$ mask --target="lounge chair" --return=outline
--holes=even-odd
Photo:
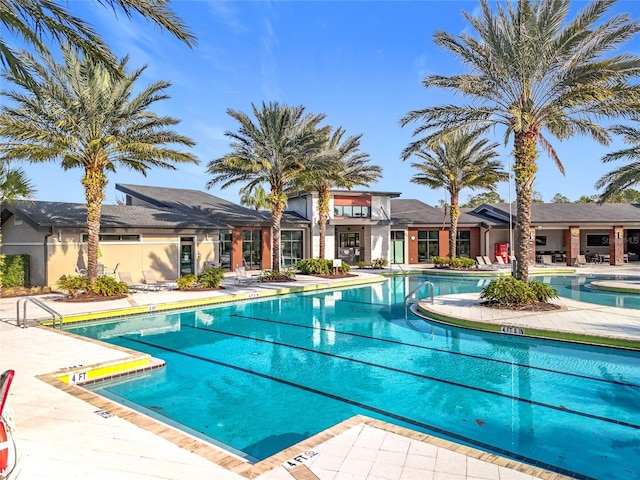
[[[128,287],[130,292],[134,293],[140,291],[148,291],[148,286],[144,284],[135,284],[132,279],[130,272],[126,271],[119,271],[118,274],[120,281],[125,283]]]
[[[552,266],[554,265],[552,256],[550,255],[542,255],[541,257],[541,261],[543,266]]]
[[[510,266],[509,264],[504,262],[504,260],[502,256],[497,256],[496,259],[497,263],[499,268],[509,268]]]
[[[581,267],[583,267],[587,265],[588,263],[585,255],[577,255],[576,259],[574,263],[574,266]]]
[[[150,270],[143,270],[144,283],[150,288],[158,290],[163,289],[172,289],[177,288],[177,283],[174,281],[158,281],[155,276],[154,272]]]
[[[482,256],[476,256],[476,265],[478,269],[486,269],[486,264]]]
[[[235,282],[236,285],[249,285],[253,284],[256,285],[260,283],[260,275],[252,274],[248,274],[245,267],[236,267],[235,270],[236,277]]]
[[[486,268],[491,269],[496,269],[500,267],[498,265],[493,263],[490,258],[489,256],[482,256],[483,259],[486,265]]]

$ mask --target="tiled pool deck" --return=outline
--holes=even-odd
[[[221,480],[251,478],[284,480],[299,479],[343,480],[354,479],[487,480],[561,479],[566,477],[433,437],[360,416],[348,420],[260,463],[252,465],[220,449],[78,387],[58,380],[73,372],[108,370],[114,365],[143,363],[149,359],[133,352],[44,327],[17,328],[14,324],[16,316],[16,298],[0,299],[0,372],[10,368],[16,371],[8,402],[16,423],[15,438],[18,456],[17,466],[11,478],[24,480],[75,479],[145,480],[158,479]],[[640,312],[585,304],[569,300],[560,300],[564,307],[560,312],[540,314],[490,314],[476,306],[477,295],[437,297],[435,304],[426,307],[445,317],[548,330],[617,338],[640,342]],[[256,287],[236,287],[230,277],[224,281],[225,290],[205,293],[175,292],[134,293],[128,299],[98,303],[54,303],[51,297],[39,297],[65,316],[83,318],[125,311],[145,311],[178,305],[186,306],[203,301],[203,297],[219,301],[272,295],[285,292],[289,288],[336,288],[342,283],[301,277],[295,283],[266,284]],[[580,274],[591,271],[640,275],[640,266],[600,267],[580,269]],[[376,282],[377,275],[359,273],[356,282]],[[40,317],[41,310],[29,303],[28,318]],[[291,412],[293,418],[302,412]]]

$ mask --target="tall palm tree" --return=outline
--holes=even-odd
[[[239,192],[241,194],[240,201],[241,204],[246,206],[255,208],[256,211],[263,209],[268,209],[270,206],[267,193],[262,186],[258,186],[252,192],[245,188],[241,188]]]
[[[489,143],[487,138],[480,138],[482,131],[459,132],[443,138],[440,143],[432,145],[430,149],[424,147],[404,153],[408,155],[413,154],[421,159],[422,163],[412,163],[411,166],[421,172],[416,174],[411,178],[411,182],[429,187],[433,189],[445,188],[448,192],[451,200],[450,206],[449,257],[456,257],[457,226],[460,213],[459,198],[461,190],[465,188],[494,190],[497,182],[508,180],[509,176],[502,168],[501,162],[495,159],[499,155],[496,150],[498,143]]]
[[[531,203],[532,190],[536,174],[539,148],[544,149],[564,174],[562,163],[543,130],[562,140],[577,134],[586,135],[603,144],[609,143],[610,135],[597,121],[618,116],[628,117],[637,107],[640,96],[640,85],[631,85],[629,80],[640,75],[640,57],[634,53],[620,51],[620,47],[640,30],[640,21],[631,19],[627,13],[605,17],[616,0],[597,0],[587,5],[572,20],[568,20],[570,0],[519,0],[515,3],[497,4],[495,14],[486,0],[480,0],[481,13],[477,17],[464,13],[476,35],[462,34],[458,37],[439,31],[434,34],[435,43],[456,55],[468,68],[470,73],[448,76],[428,75],[422,83],[426,88],[444,88],[467,99],[468,103],[461,105],[442,105],[409,112],[400,122],[403,126],[416,121],[423,122],[413,133],[421,137],[408,148],[417,148],[421,144],[428,145],[439,137],[458,129],[502,126],[506,143],[513,136],[514,167],[517,199],[517,214],[515,238],[515,254],[518,261],[516,276],[523,280],[528,280]]]
[[[24,89],[27,93],[13,91],[5,93],[15,106],[3,105],[0,111],[0,136],[10,140],[0,145],[0,160],[24,160],[32,162],[59,161],[64,170],[79,168],[85,170],[82,179],[87,205],[88,250],[87,261],[89,279],[94,282],[97,276],[98,245],[102,202],[104,198],[108,172],[115,172],[118,165],[145,174],[152,167],[175,169],[174,163],[198,163],[193,154],[177,150],[172,145],[194,146],[194,141],[169,129],[180,121],[170,117],[156,115],[148,109],[154,103],[169,98],[165,91],[171,84],[165,81],[158,81],[134,93],[135,83],[143,73],[144,67],[127,73],[125,57],[118,65],[119,75],[113,77],[104,66],[87,57],[80,58],[72,47],[64,47],[62,64],[57,63],[52,56],[46,55],[42,66],[31,54],[23,53],[21,58],[34,74],[35,86],[20,77],[9,75],[9,79]]]
[[[232,151],[219,159],[210,160],[206,172],[213,176],[207,184],[207,189],[219,183],[223,189],[236,183],[246,183],[246,189],[250,191],[262,184],[270,185],[268,198],[272,214],[272,269],[280,271],[280,223],[287,201],[286,192],[290,190],[296,179],[306,167],[306,163],[311,155],[322,148],[327,128],[317,127],[326,115],[305,114],[305,108],[301,106],[293,107],[274,102],[266,104],[263,101],[261,109],[252,104],[252,108],[256,123],[245,113],[230,109],[226,112],[239,123],[238,131],[225,133],[231,140]]]
[[[0,22],[12,36],[21,38],[23,42],[43,54],[49,53],[45,37],[49,37],[57,42],[69,43],[93,59],[112,68],[112,73],[118,73],[114,67],[116,63],[111,53],[102,40],[86,22],[70,13],[58,0],[2,0],[0,4]],[[119,10],[129,17],[135,12],[165,29],[182,41],[191,46],[195,44],[195,37],[189,31],[184,23],[169,7],[169,0],[93,0],[98,4]],[[7,36],[3,35],[0,39],[0,63],[9,68],[13,76],[29,82],[34,81],[27,67],[22,61],[16,50],[6,42]]]
[[[600,202],[610,201],[624,192],[630,187],[640,183],[640,128],[635,128],[628,125],[616,125],[611,128],[612,132],[623,137],[623,142],[630,145],[630,147],[615,151],[605,155],[602,159],[603,162],[610,162],[620,160],[629,160],[629,163],[621,166],[603,175],[595,184],[595,188],[604,190],[599,198]],[[640,113],[633,117],[640,127]]]
[[[346,131],[340,126],[333,134],[327,136],[323,148],[312,158],[308,167],[298,179],[297,188],[308,191],[317,191],[318,197],[319,258],[325,259],[326,226],[329,219],[330,199],[330,192],[332,188],[341,188],[350,190],[357,186],[367,186],[381,177],[382,171],[379,166],[369,164],[369,153],[360,152],[360,142],[362,135],[352,136],[343,139]]]

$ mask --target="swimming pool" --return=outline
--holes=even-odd
[[[415,318],[412,324],[419,329],[409,328],[404,320],[404,296],[428,277],[420,276],[393,277],[380,284],[337,291],[290,295],[269,300],[161,314],[67,328],[72,332],[141,351],[166,360],[166,368],[133,380],[100,386],[96,391],[198,434],[252,460],[261,459],[352,416],[362,414],[463,443],[579,478],[625,479],[639,478],[640,434],[640,355],[636,352],[474,332],[428,324]],[[477,280],[449,282],[437,277],[440,293],[478,290]]]

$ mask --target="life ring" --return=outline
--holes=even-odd
[[[5,473],[8,466],[8,460],[9,456],[8,452],[9,448],[9,443],[4,423],[0,420],[0,475]]]

